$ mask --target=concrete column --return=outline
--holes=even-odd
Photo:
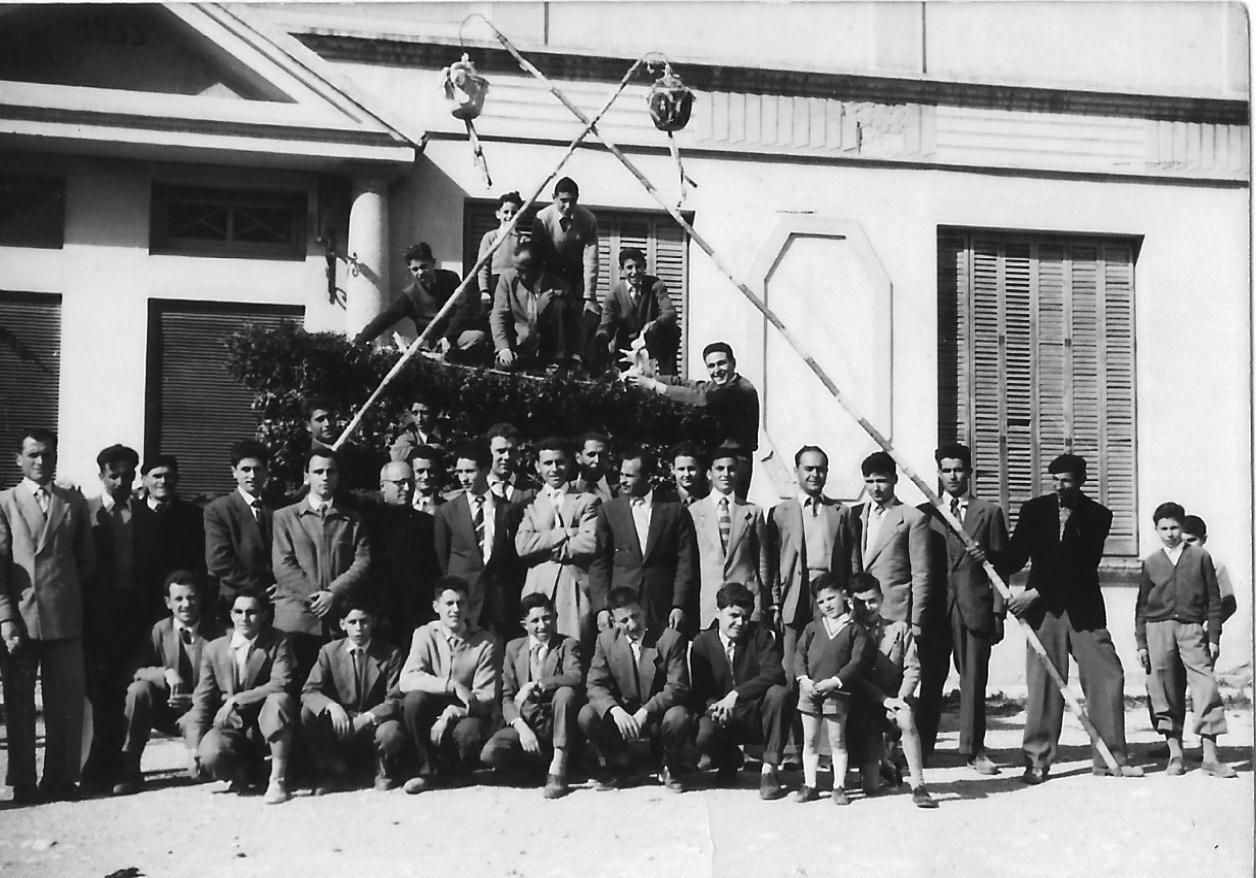
[[[354,177],[345,251],[350,261],[346,267],[343,287],[346,294],[345,332],[351,337],[381,311],[389,301],[388,278],[388,217],[389,213],[387,181],[384,177]]]

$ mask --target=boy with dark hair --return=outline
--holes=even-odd
[[[595,318],[599,307],[596,298],[598,270],[598,222],[593,212],[579,204],[580,191],[575,181],[568,177],[563,177],[555,184],[552,203],[537,213],[532,225],[530,240],[536,247],[542,266],[567,282],[577,301],[583,300],[585,311]]]
[[[480,295],[482,313],[487,313],[492,306],[494,292],[497,288],[499,277],[506,270],[511,268],[513,254],[520,241],[517,225],[511,229],[508,236],[492,253],[491,259],[485,262],[477,274],[477,285]],[[524,203],[519,191],[510,191],[499,196],[494,214],[499,223],[497,228],[489,230],[482,236],[477,253],[477,263],[497,244],[506,227],[522,208]]]
[[[489,323],[495,352],[495,366],[507,369],[538,369],[567,366],[584,358],[580,341],[579,306],[564,280],[542,269],[536,245],[525,243],[516,246],[510,268],[503,272],[496,286]]]
[[[578,710],[583,690],[583,670],[581,665],[579,640],[557,632],[555,606],[545,594],[531,593],[521,599],[521,619],[526,635],[507,643],[502,673],[501,710],[505,725],[492,736],[481,751],[481,761],[502,772],[512,768],[521,756],[531,762],[542,760],[548,751],[551,755],[543,794],[546,799],[560,798],[568,793],[567,764],[570,748],[576,736]]]
[[[595,494],[604,504],[614,498],[616,492],[608,482],[608,475],[612,468],[609,439],[605,434],[590,431],[583,434],[577,439],[576,461],[578,472],[572,483],[577,491]]]
[[[1221,601],[1214,566],[1206,550],[1185,544],[1181,537],[1181,524],[1186,512],[1178,503],[1161,503],[1152,514],[1157,532],[1164,546],[1143,560],[1135,612],[1135,629],[1139,660],[1148,676],[1147,688],[1157,731],[1164,735],[1169,748],[1168,775],[1185,774],[1182,739],[1186,709],[1185,695],[1188,682],[1195,716],[1195,732],[1200,736],[1203,754],[1202,769],[1205,774],[1226,778],[1237,777],[1235,770],[1218,758],[1216,738],[1227,731],[1223,702],[1212,670],[1220,650],[1222,619]]]
[[[658,278],[647,274],[646,255],[639,248],[623,248],[618,257],[621,279],[611,286],[603,300],[601,318],[595,337],[595,345],[601,358],[609,352],[610,362],[614,363],[621,351],[629,349],[635,341],[640,341],[656,361],[659,374],[674,375],[680,337],[676,312],[666,284]]]
[[[1236,612],[1237,608],[1234,586],[1226,565],[1209,549],[1209,553],[1213,560],[1221,601],[1223,625]],[[1198,515],[1186,515],[1181,524],[1182,538],[1187,545],[1204,548],[1208,541],[1207,523]]]
[[[706,475],[707,467],[704,454],[691,442],[681,442],[671,448],[668,453],[676,500],[686,508],[705,497],[710,493]]]
[[[206,505],[203,517],[205,533],[205,559],[208,577],[206,593],[206,613],[222,624],[229,621],[232,602],[237,591],[247,589],[272,591],[275,582],[272,568],[273,510],[263,499],[269,472],[270,449],[251,438],[234,442],[230,450],[231,473],[238,489]]]

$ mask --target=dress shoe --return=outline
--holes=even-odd
[[[416,776],[406,781],[403,786],[404,792],[411,795],[416,795],[425,791],[433,789],[435,785],[433,778],[428,776]]]
[[[16,784],[12,786],[12,796],[11,800],[14,805],[30,805],[38,803],[40,799],[38,788],[35,784]]]
[[[142,775],[126,775],[115,784],[112,789],[112,795],[117,796],[122,796],[136,794],[142,790],[144,783]]]
[[[399,786],[401,782],[386,775],[376,775],[374,782],[373,789],[377,792],[387,792],[392,790]]]
[[[555,799],[560,798],[568,794],[570,789],[564,774],[548,773],[542,796],[546,799]]]
[[[1174,758],[1170,758],[1166,766],[1165,773],[1170,776],[1180,776],[1186,774],[1186,769],[1183,760],[1179,756]]]
[[[1217,761],[1213,762],[1202,762],[1201,769],[1205,775],[1221,778],[1234,778],[1238,776],[1236,771],[1229,765],[1223,762]]]
[[[817,788],[804,785],[794,792],[792,799],[794,802],[805,803],[816,801],[820,798]]]
[[[1107,767],[1103,765],[1098,765],[1092,766],[1092,773],[1096,776],[1129,777],[1143,777],[1145,773],[1142,768],[1122,763],[1118,765],[1118,772],[1113,772]]]
[[[912,801],[915,806],[922,809],[936,809],[939,805],[931,796],[925,786],[922,784],[912,789]]]
[[[82,794],[78,786],[71,782],[53,782],[51,783],[41,783],[39,789],[40,798],[45,802],[62,801],[78,801],[82,798]]]
[[[991,776],[1000,774],[1002,770],[983,752],[975,755],[968,763],[969,767],[981,775]]]
[[[785,789],[781,786],[776,771],[772,771],[768,773],[761,774],[760,789],[760,798],[763,800],[774,800],[782,798],[786,793]]]
[[[669,767],[665,766],[660,775],[660,781],[666,791],[680,793],[685,792],[686,788],[684,781]]]
[[[845,806],[850,804],[850,799],[843,787],[835,787],[832,792],[832,804],[839,806]]]
[[[284,803],[291,799],[291,795],[284,780],[276,779],[271,779],[268,784],[263,800],[265,804],[271,805]]]
[[[1024,783],[1028,785],[1038,785],[1047,780],[1049,773],[1049,767],[1038,767],[1028,766],[1024,771],[1020,779]]]
[[[726,765],[719,768],[716,772],[715,781],[718,786],[725,787],[737,786],[740,771],[740,767],[733,765]]]

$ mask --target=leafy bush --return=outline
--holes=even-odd
[[[443,411],[442,425],[450,447],[481,435],[496,422],[514,423],[528,443],[550,435],[575,436],[589,430],[606,433],[616,449],[639,442],[663,456],[667,448],[681,441],[693,441],[700,448],[713,448],[724,438],[710,413],[609,379],[576,379],[559,375],[530,375],[450,364],[420,354],[410,361],[368,413],[350,441],[369,448],[386,449],[406,422],[409,404],[419,394]],[[272,474],[285,490],[294,490],[302,480],[303,456],[310,446],[302,409],[306,396],[324,396],[347,417],[358,410],[401,356],[399,349],[356,347],[338,333],[308,333],[295,323],[285,322],[277,328],[248,324],[227,339],[229,372],[255,394],[253,406],[262,419],[256,436],[273,450]]]

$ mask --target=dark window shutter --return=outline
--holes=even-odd
[[[0,489],[14,484],[22,478],[13,453],[24,430],[34,428],[58,430],[59,395],[61,299],[60,295],[20,293],[0,291]]]
[[[233,441],[254,436],[259,421],[252,409],[252,394],[227,374],[225,338],[246,324],[277,325],[282,319],[301,319],[302,309],[282,306],[232,305],[154,301],[150,303],[148,395],[145,454],[171,453],[180,460],[181,494],[189,498],[200,494],[215,495],[232,490],[228,450]]]

